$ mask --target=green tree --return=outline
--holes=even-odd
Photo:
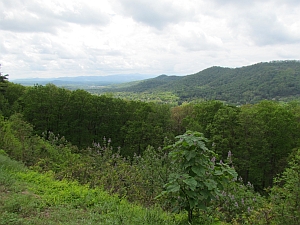
[[[6,105],[2,105],[1,107],[3,111],[4,116],[8,118],[10,116],[15,113],[21,112],[22,111],[22,107],[20,103],[20,97],[21,99],[24,94],[26,89],[26,87],[19,84],[16,84],[11,82],[7,82],[7,84],[5,92],[3,94],[3,98],[5,99]]]
[[[273,186],[273,178],[284,169],[287,164],[286,159],[293,148],[297,147],[299,140],[298,124],[295,116],[289,108],[285,105],[270,101],[263,101],[254,105],[246,105],[242,107],[238,117],[239,123],[240,123],[239,130],[236,132],[238,136],[238,145],[232,152],[236,159],[234,163],[239,173],[243,178],[245,182],[249,181],[254,185],[256,189],[261,191],[265,188]]]
[[[290,224],[295,225],[300,224],[300,149],[296,149],[291,155],[290,160],[288,166],[284,171],[281,176],[275,179],[275,186],[271,190],[271,201],[273,204],[275,217],[278,224]]]
[[[198,131],[204,134],[204,136],[210,139],[211,138],[211,134],[208,128],[211,123],[213,123],[214,117],[217,112],[221,109],[224,108],[224,104],[222,102],[218,101],[206,101],[204,102],[198,103],[194,105],[192,116],[184,119],[184,124],[187,124],[187,130],[191,130]]]
[[[193,110],[193,104],[186,103],[182,104],[182,105],[171,108],[171,113],[172,129],[176,136],[185,132],[187,127],[191,130],[190,122],[191,120],[191,123],[195,124],[193,120],[191,118]]]
[[[71,113],[75,114],[77,110],[70,112],[71,108],[70,107],[71,102],[70,98],[72,92],[63,88],[59,88],[52,84],[48,84],[44,86],[40,85],[36,85],[33,87],[28,87],[21,96],[17,102],[16,106],[21,105],[23,108],[22,113],[24,114],[24,118],[35,127],[35,132],[41,135],[45,131],[51,131],[57,134],[60,134],[68,136],[68,140],[73,140],[66,134],[68,134],[70,126],[69,121],[73,118],[69,116]],[[80,110],[82,108],[79,107],[76,109]]]
[[[7,76],[9,75],[2,75],[1,68],[1,63],[0,66],[0,113],[4,113],[5,115],[5,113],[9,107],[9,105],[6,99],[5,98],[4,94],[6,90],[7,84],[7,78],[8,80]]]
[[[0,66],[0,91],[2,92],[6,89],[3,89],[7,86],[6,85],[8,78],[8,74],[4,75],[2,75],[1,68],[1,63]]]
[[[233,150],[237,148],[238,143],[237,138],[238,137],[237,133],[239,126],[238,116],[240,112],[240,108],[236,107],[229,106],[225,106],[218,110],[214,116],[213,121],[207,127],[208,132],[212,135],[210,139],[213,144],[212,149],[223,158],[225,158],[228,152]]]
[[[170,136],[170,129],[171,125],[170,118],[170,109],[168,106],[160,105],[154,103],[136,102],[130,102],[129,105],[129,109],[131,109],[132,114],[121,129],[122,133],[121,133],[124,138],[124,147],[127,155],[131,155],[131,156],[135,153],[141,155],[148,145],[155,147],[162,146],[165,136]]]
[[[170,151],[169,155],[174,166],[178,166],[178,170],[170,175],[168,181],[165,185],[165,190],[158,197],[158,198],[166,196],[170,203],[176,211],[183,209],[188,212],[188,218],[189,222],[192,222],[193,216],[193,212],[196,210],[205,209],[214,198],[219,195],[221,190],[224,188],[224,184],[237,177],[237,174],[233,168],[231,168],[226,164],[221,161],[218,163],[215,162],[217,155],[206,147],[207,140],[202,133],[197,132],[187,131],[185,134],[177,136],[178,141],[174,144],[168,146],[164,149]]]

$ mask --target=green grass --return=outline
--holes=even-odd
[[[53,174],[49,173],[42,174],[29,170],[20,163],[12,160],[6,156],[0,154],[0,225],[17,224],[28,224],[33,225],[44,224],[97,224],[110,225],[114,224],[119,225],[124,224],[133,225],[138,224],[153,225],[155,224],[160,225],[187,224],[184,215],[176,215],[163,212],[159,207],[148,209],[128,202],[124,199],[121,199],[116,196],[112,196],[100,189],[91,189],[87,186],[79,185],[77,182],[64,180],[58,181],[53,178]]]

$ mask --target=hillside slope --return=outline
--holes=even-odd
[[[120,224],[133,225],[137,224],[162,225],[160,224],[171,225],[180,224],[180,221],[174,219],[174,216],[165,212],[158,208],[147,209],[137,205],[132,204],[123,199],[121,199],[116,196],[111,196],[106,192],[100,189],[92,189],[85,185],[80,185],[74,181],[60,180],[62,181],[55,180],[50,172],[42,174],[29,170],[20,163],[12,160],[5,155],[1,155],[2,151],[0,155],[0,224],[20,224],[29,225],[64,224],[68,225],[79,224]]]
[[[217,66],[209,68],[195,74],[180,77],[178,76],[162,76],[142,81],[135,85],[121,89],[116,89],[113,91],[138,92],[166,92],[166,91],[174,93],[182,100],[189,100],[199,98],[210,100],[215,99],[235,103],[254,103],[264,99],[270,99],[283,100],[295,98],[300,96],[300,61],[272,61],[274,62],[260,63],[235,69],[229,68],[217,67]]]

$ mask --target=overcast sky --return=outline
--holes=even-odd
[[[211,66],[238,67],[275,60],[300,60],[300,0],[140,0],[19,0],[0,0],[0,60],[2,73],[8,73],[10,79],[30,77],[49,77],[95,75],[127,74],[134,73],[158,75],[162,74],[175,75],[186,75],[198,72]]]

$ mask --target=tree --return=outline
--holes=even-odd
[[[8,77],[7,79],[8,74],[4,75],[2,75],[1,68],[1,63],[0,65],[0,114],[1,114],[5,115],[6,113],[7,112],[8,112],[10,107],[8,102],[4,95],[4,94],[6,90],[7,84]]]
[[[4,75],[3,76],[1,70],[0,73],[0,92],[4,92],[5,89],[2,88],[7,86],[6,85],[5,83],[7,82],[8,78],[8,74]],[[0,65],[0,71],[1,69],[1,63]]]
[[[2,86],[3,88],[3,83],[6,83],[8,79],[7,76],[8,78],[8,74],[2,75],[2,72],[0,71],[0,91],[3,91]],[[1,69],[1,63],[0,65],[0,69]]]
[[[13,114],[19,112],[21,112],[22,108],[21,110],[20,98],[24,95],[26,88],[26,87],[19,84],[11,83],[12,82],[7,82],[5,90],[2,97],[3,97],[4,105],[3,103],[0,107],[2,111],[4,116],[8,118],[9,117]]]
[[[280,224],[295,224],[295,225],[300,223],[300,162],[300,149],[295,149],[290,156],[290,160],[289,161],[288,166],[284,171],[281,176],[274,179],[276,185],[271,189],[271,201],[274,206],[275,217],[279,225]]]
[[[197,131],[199,131],[203,133],[207,138],[211,139],[211,134],[208,129],[210,124],[213,123],[215,115],[216,115],[219,110],[225,107],[223,102],[217,101],[206,101],[196,104],[194,107],[193,114],[194,120],[198,125],[198,127],[202,130],[197,129]]]
[[[171,108],[171,117],[173,132],[177,135],[181,134],[185,132],[187,127],[191,127],[189,124],[190,121],[193,125],[196,122],[191,119],[191,116],[193,112],[193,106],[192,104],[184,103],[182,105]],[[185,124],[186,126],[183,125]]]
[[[2,82],[2,83],[6,81],[7,81],[8,77],[7,79],[8,74],[4,75],[3,76],[1,70],[0,72],[0,82]],[[1,68],[1,63],[0,65],[0,70]]]
[[[129,118],[121,129],[121,134],[124,138],[124,144],[122,147],[122,154],[127,153],[124,155],[132,155],[136,154],[141,155],[148,145],[150,145],[156,148],[162,145],[165,137],[171,138],[175,137],[170,134],[171,121],[170,123],[170,107],[153,103],[137,102],[131,102],[128,109],[132,112]]]
[[[249,181],[255,186],[256,190],[263,191],[264,188],[271,187],[273,186],[273,178],[278,174],[282,172],[286,165],[286,159],[293,148],[297,147],[299,136],[297,120],[296,116],[293,113],[286,105],[270,101],[263,101],[254,105],[246,105],[241,107],[241,112],[238,116],[239,126],[240,131],[237,130],[238,140],[237,148],[232,151],[237,160],[233,162],[238,172],[243,178],[245,182]]]
[[[211,135],[210,139],[213,143],[213,150],[222,157],[226,157],[227,153],[236,149],[237,145],[237,132],[239,125],[238,116],[240,112],[240,107],[225,106],[218,110],[214,116],[212,123],[207,126],[207,129]]]
[[[176,137],[178,140],[175,144],[167,146],[165,149],[170,151],[169,155],[174,166],[178,166],[177,170],[169,176],[168,181],[165,185],[165,190],[156,198],[160,198],[164,196],[169,200],[175,211],[179,211],[183,209],[188,212],[188,218],[189,222],[192,222],[193,216],[193,212],[196,210],[205,209],[214,198],[218,195],[223,188],[225,183],[228,182],[237,177],[237,174],[233,168],[231,168],[226,164],[221,161],[218,163],[215,162],[217,155],[206,147],[207,140],[202,133],[196,132],[188,131],[184,134]]]

